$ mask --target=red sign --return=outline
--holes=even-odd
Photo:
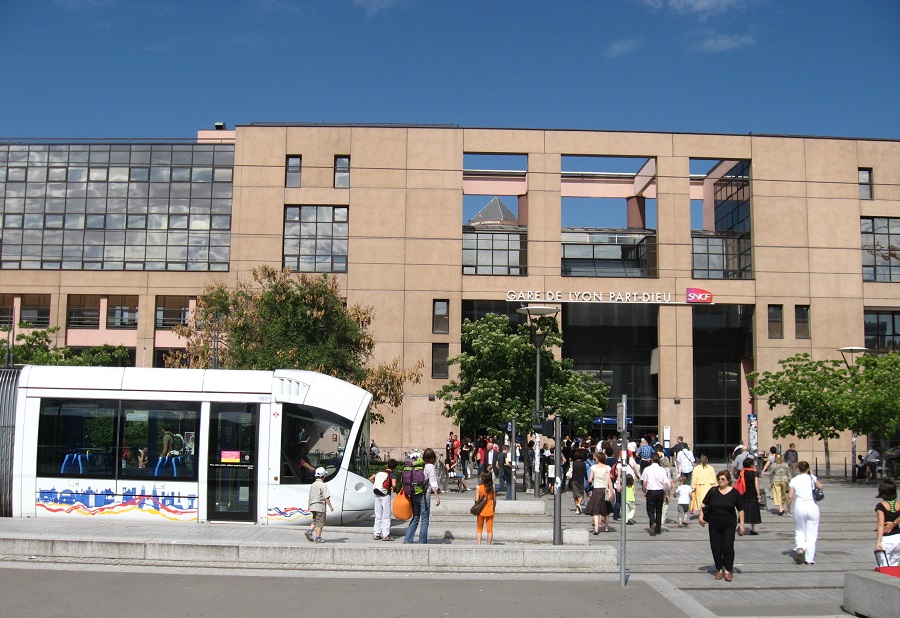
[[[686,303],[712,303],[713,299],[713,294],[703,289],[697,288],[686,288]]]

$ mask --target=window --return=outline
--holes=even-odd
[[[334,166],[334,188],[349,188],[350,184],[350,156],[336,156]]]
[[[490,275],[527,275],[527,233],[523,232],[510,233],[475,231],[463,231],[463,274]]]
[[[189,306],[191,297],[185,296],[157,296],[156,301],[156,330],[168,330],[179,325],[187,325],[190,312]]]
[[[348,445],[348,440],[352,426],[352,421],[320,408],[284,403],[282,409],[281,466],[281,484],[313,484],[315,468],[323,466],[326,470],[326,481],[336,473],[336,462],[340,462]]]
[[[286,168],[285,187],[301,187],[301,166],[302,158],[299,156],[288,156],[286,162]]]
[[[107,328],[112,329],[136,329],[138,325],[138,296],[113,295],[108,297],[107,318]]]
[[[810,332],[810,305],[795,305],[795,338],[800,339],[808,339],[811,337]]]
[[[900,282],[900,218],[874,217],[864,217],[860,219],[863,281],[888,282]]]
[[[768,305],[768,337],[771,339],[779,339],[783,338],[783,305]]]
[[[287,206],[285,210],[284,237],[284,267],[296,272],[347,272],[348,249],[348,206],[326,206],[304,205],[302,206]]]
[[[712,209],[714,229],[692,231],[693,277],[699,279],[752,279],[751,206],[750,161],[737,161],[731,169],[718,177],[714,184]]]
[[[433,333],[438,334],[445,334],[449,333],[449,300],[433,300]]]
[[[67,316],[67,328],[72,329],[99,329],[100,305],[100,296],[92,295],[69,295],[67,303],[68,307]]]
[[[111,479],[115,477],[136,479],[173,478],[195,481],[197,473],[194,457],[199,426],[200,402],[123,401],[107,400],[43,399],[41,403],[37,460],[38,476],[76,476]]]
[[[50,295],[42,294],[26,294],[21,296],[21,309],[20,322],[27,324],[29,328],[46,328],[50,326]]]
[[[872,168],[859,168],[858,171],[859,195],[859,200],[870,200],[874,199],[873,192],[873,185]]]
[[[900,350],[900,311],[880,310],[882,311],[864,311],[864,331],[865,337],[864,346],[874,353],[883,353]]]
[[[449,377],[449,367],[448,363],[449,351],[449,343],[432,343],[432,378],[439,379],[445,379]]]

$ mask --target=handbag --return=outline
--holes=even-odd
[[[395,496],[392,502],[392,512],[394,517],[399,520],[411,520],[413,513],[412,503],[408,496],[403,491],[399,491]]]
[[[824,499],[825,495],[823,490],[815,486],[815,482],[811,475],[810,478],[812,485],[812,494],[815,501],[818,502]]]
[[[739,475],[733,486],[736,491],[743,496],[746,492],[746,484],[744,476],[744,471],[742,470]]]
[[[475,501],[474,505],[470,509],[471,514],[478,516],[487,504],[488,496],[485,492],[479,499]]]

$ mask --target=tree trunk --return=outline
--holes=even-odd
[[[826,478],[831,478],[830,459],[830,453],[829,442],[827,438],[824,438],[823,441],[824,445],[825,465],[825,474]]]

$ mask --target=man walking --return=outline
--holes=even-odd
[[[637,449],[636,456],[639,462],[641,476],[645,470],[651,463],[654,450],[649,444],[646,438],[642,438],[641,440],[640,447]]]
[[[687,444],[683,444],[676,458],[676,467],[680,473],[682,475],[686,477],[685,484],[690,485],[693,470],[695,463],[694,455]]]
[[[790,471],[790,479],[797,475],[798,471],[798,454],[793,443],[791,443],[788,449],[784,452],[783,457],[784,462],[787,463]]]
[[[655,452],[651,457],[651,464],[641,473],[641,482],[643,486],[643,492],[646,502],[646,506],[650,527],[650,536],[655,536],[661,532],[663,506],[669,499],[670,474],[659,465],[660,457]]]

